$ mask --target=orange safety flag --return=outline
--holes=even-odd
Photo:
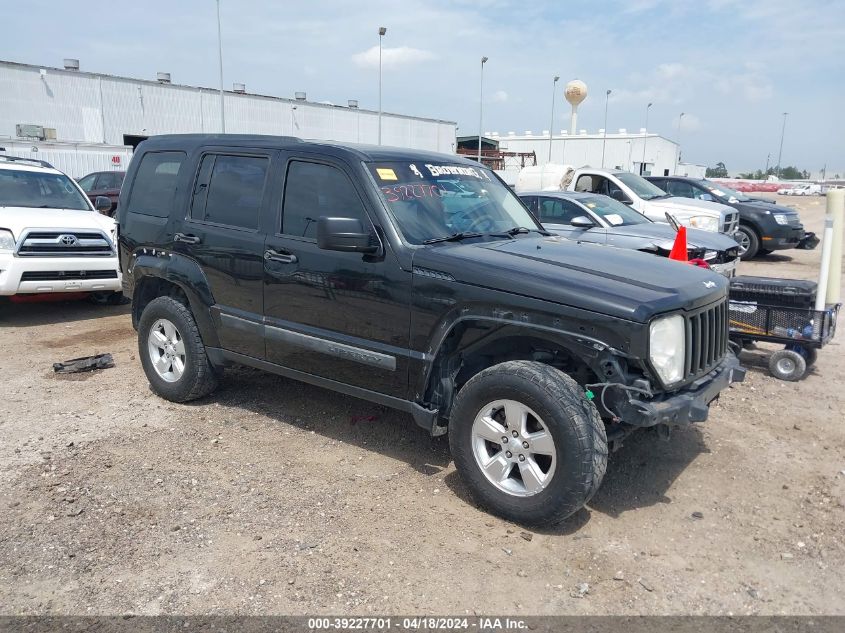
[[[686,237],[686,227],[682,226],[678,230],[673,246],[669,255],[669,259],[684,262],[688,262],[688,257]]]

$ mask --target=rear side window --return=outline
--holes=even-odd
[[[560,224],[570,224],[573,218],[587,215],[584,211],[572,202],[558,199],[546,198],[541,198],[539,214],[541,222]]]
[[[695,193],[692,186],[688,183],[683,181],[668,181],[665,190],[672,195],[685,198],[695,198]]]
[[[203,157],[194,189],[191,210],[191,218],[200,221],[227,226],[254,230],[258,228],[260,209],[270,160],[264,157],[208,154]]]
[[[119,174],[112,172],[101,173],[97,181],[96,189],[120,189],[122,179]]]
[[[135,177],[128,206],[128,212],[164,218],[170,215],[177,186],[178,176],[182,165],[186,157],[185,152],[172,151],[146,153],[143,157]]]
[[[90,174],[77,181],[77,185],[78,183],[81,189],[87,193],[93,189],[94,184],[97,174]]]
[[[368,221],[362,202],[349,178],[341,170],[329,165],[297,161],[292,161],[289,166],[286,180],[282,221],[282,233],[288,235],[316,239],[316,222],[321,217],[342,217],[359,219],[366,225]]]

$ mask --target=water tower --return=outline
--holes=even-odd
[[[568,82],[565,88],[565,98],[570,103],[572,108],[571,115],[571,125],[570,134],[575,135],[577,126],[577,109],[580,103],[584,101],[588,93],[586,84],[578,79]]]

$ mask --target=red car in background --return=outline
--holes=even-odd
[[[123,171],[104,171],[100,172],[93,172],[77,180],[79,185],[93,203],[96,197],[101,196],[108,197],[111,201],[112,205],[109,211],[100,211],[105,215],[114,216],[117,207],[119,194],[125,174]]]

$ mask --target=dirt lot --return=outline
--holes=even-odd
[[[783,383],[766,374],[766,349],[743,353],[748,379],[725,393],[705,424],[673,434],[669,443],[643,432],[612,457],[604,484],[590,506],[554,530],[531,533],[474,508],[451,463],[445,438],[431,439],[407,417],[368,403],[246,369],[230,371],[222,388],[212,398],[181,407],[152,396],[140,367],[127,307],[101,308],[82,303],[0,306],[0,378],[0,613],[11,614],[310,614],[314,613],[715,614],[845,614],[845,355],[845,333],[822,351],[816,368],[800,383]],[[814,279],[820,250],[776,254],[741,266],[742,273]],[[113,352],[117,368],[63,379],[52,374],[52,362],[102,352]],[[821,231],[824,199],[784,200],[800,207],[808,228]]]

